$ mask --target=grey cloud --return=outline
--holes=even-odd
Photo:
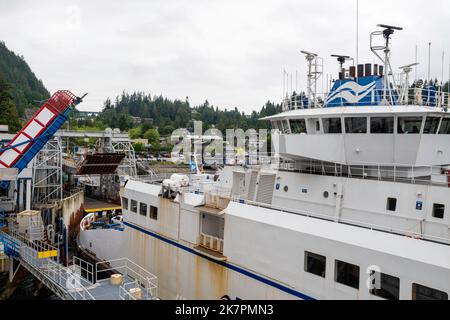
[[[81,109],[98,110],[107,97],[113,98],[123,90],[140,90],[173,98],[183,99],[188,95],[192,104],[201,104],[205,99],[222,108],[237,107],[246,112],[259,109],[267,100],[280,101],[282,93],[282,69],[294,74],[298,70],[300,84],[304,89],[306,63],[298,51],[305,49],[319,53],[324,59],[325,74],[336,74],[337,64],[329,55],[333,53],[355,55],[355,1],[320,0],[316,1],[297,0],[263,1],[205,1],[112,1],[100,0],[94,1],[42,0],[38,1],[0,1],[0,40],[4,40],[9,48],[25,57],[37,75],[41,77],[50,91],[66,88],[80,94],[90,92]],[[450,11],[447,1],[439,0],[402,0],[398,1],[382,0],[374,1],[360,0],[360,62],[373,62],[374,58],[369,49],[369,33],[374,30],[377,23],[389,23],[402,25],[406,29],[394,36],[392,63],[397,66],[413,61],[415,44],[419,44],[419,76],[426,75],[427,42],[432,41],[432,75],[440,79],[442,50],[446,51],[446,78],[448,73],[449,42],[450,28],[446,27]]]

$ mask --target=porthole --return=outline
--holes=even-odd
[[[323,196],[324,198],[328,198],[329,196],[329,192],[328,191],[324,191]]]
[[[289,190],[288,186],[284,186],[284,190],[283,188],[284,192],[288,192],[288,188]]]

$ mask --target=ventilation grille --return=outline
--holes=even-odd
[[[276,179],[276,175],[261,175],[259,181],[258,188],[258,192],[256,201],[262,203],[268,204],[272,204],[272,200],[273,196],[275,180]]]

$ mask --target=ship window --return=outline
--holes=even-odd
[[[325,118],[327,119],[323,119],[324,127],[324,133],[333,134],[343,133],[342,132],[341,119],[339,118]]]
[[[289,121],[287,120],[282,120],[283,130],[284,128],[283,132],[286,134],[290,134],[290,130]]]
[[[278,129],[281,132],[283,132],[282,121],[275,121],[273,122],[272,122],[274,129]]]
[[[279,130],[278,126],[278,122],[277,121],[273,121],[272,123],[271,121],[272,129]]]
[[[356,289],[359,289],[359,276],[360,270],[359,266],[342,261],[336,260],[335,267],[335,281],[337,282]]]
[[[293,120],[290,120],[291,132],[293,134],[297,134],[306,133],[306,124],[305,119],[297,119]]]
[[[135,213],[137,213],[137,201],[135,200],[131,200],[131,211]]]
[[[277,121],[277,125],[278,129],[282,132],[284,131],[283,128],[282,121]]]
[[[123,209],[128,210],[128,198],[122,197],[122,203]]]
[[[372,281],[372,289],[369,290],[371,294],[385,299],[394,300],[399,300],[399,296],[400,278],[396,277],[386,274],[377,272],[372,270],[370,274]]]
[[[440,119],[439,117],[427,117],[426,119],[423,133],[426,134],[436,134],[439,125]]]
[[[402,134],[419,134],[421,130],[422,121],[422,117],[399,117],[398,120],[398,124],[397,133]]]
[[[351,134],[363,134],[367,133],[367,118],[363,117],[353,117],[351,118],[345,118],[345,127],[346,133]]]
[[[444,217],[445,205],[441,204],[434,203],[433,205],[433,209],[432,216],[435,218],[443,219]]]
[[[140,203],[140,209],[139,211],[140,215],[146,216],[147,214],[147,204],[143,203]]]
[[[450,118],[443,118],[441,124],[441,126],[439,130],[439,134],[450,134]]]
[[[387,198],[387,205],[386,209],[389,211],[396,211],[396,209],[397,199],[395,198]]]
[[[316,128],[316,132],[320,131],[320,121],[318,120],[316,120],[315,124]]]
[[[424,286],[419,284],[413,283],[412,288],[412,300],[448,300],[448,294],[445,292],[439,290]]]
[[[394,132],[394,118],[392,117],[371,117],[370,119],[371,133],[374,134],[393,134]]]
[[[150,206],[150,219],[157,220],[158,220],[158,208],[153,206]]]
[[[316,254],[309,252],[305,252],[305,263],[304,267],[306,272],[325,278],[326,264],[326,257],[321,255]]]

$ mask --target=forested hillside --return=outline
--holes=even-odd
[[[10,87],[9,91],[17,110],[18,116],[23,118],[25,109],[35,106],[39,106],[39,101],[41,101],[49,98],[49,93],[42,83],[42,81],[37,78],[23,57],[16,54],[8,49],[4,42],[0,42],[0,73]]]
[[[137,127],[134,117],[140,118],[145,127],[157,127],[161,135],[167,135],[177,128],[184,128],[193,129],[193,121],[203,121],[203,131],[213,127],[223,131],[229,128],[233,129],[240,128],[246,130],[249,128],[268,128],[267,122],[257,120],[262,117],[269,116],[281,111],[281,106],[268,102],[265,104],[259,112],[255,111],[248,115],[241,112],[236,108],[229,110],[222,110],[206,101],[202,105],[191,107],[187,98],[185,101],[168,99],[161,96],[153,96],[140,92],[135,92],[130,94],[124,92],[112,102],[109,98],[105,101],[103,111],[97,120],[107,126],[120,128],[123,132]]]

